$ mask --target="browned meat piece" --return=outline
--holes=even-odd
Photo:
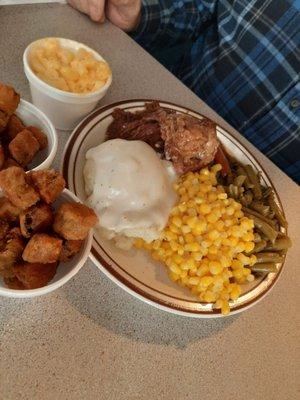
[[[9,143],[9,150],[11,155],[20,165],[24,167],[30,163],[40,148],[39,143],[32,132],[27,129],[25,129],[17,134],[15,138]]]
[[[19,228],[12,228],[8,233],[2,242],[2,245],[0,251],[0,276],[5,277],[10,277],[14,276],[13,270],[12,268],[15,263],[19,260],[22,254],[24,247],[24,242]]]
[[[15,222],[18,218],[21,211],[21,209],[15,206],[5,197],[1,197],[0,200],[0,218],[9,222]]]
[[[0,143],[0,171],[3,167],[5,162],[5,155],[4,150],[2,145]]]
[[[32,132],[32,133],[39,144],[39,149],[42,150],[48,147],[48,139],[46,135],[38,128],[33,126],[29,126],[25,129],[27,129]]]
[[[161,137],[160,120],[164,118],[168,114],[172,113],[171,111],[161,108],[158,102],[153,102],[151,103],[147,103],[143,111],[133,113],[131,112],[127,112],[121,109],[115,109],[112,115],[114,119],[107,129],[107,139],[112,139],[119,138],[129,140],[141,140],[147,143],[157,151],[159,152],[163,152],[163,142]]]
[[[9,230],[9,225],[8,221],[4,219],[0,219],[0,241],[2,241],[5,237],[7,234]]]
[[[19,208],[24,209],[28,208],[34,204],[39,200],[39,196],[32,186],[27,183],[27,179],[26,174],[21,168],[15,167],[10,167],[10,168],[0,171],[0,186],[4,191],[6,196],[15,206]]]
[[[83,240],[65,240],[63,243],[62,251],[60,255],[59,261],[63,262],[67,262],[71,260],[75,254],[77,254],[80,250],[82,246],[83,242]]]
[[[18,106],[20,99],[20,97],[18,93],[16,93],[12,87],[4,85],[5,84],[0,83],[0,132],[2,132],[6,127],[8,123],[10,117],[15,111]]]
[[[16,167],[21,167],[16,161],[9,157],[7,158],[6,158],[3,165],[2,170],[15,166]]]
[[[46,231],[49,227],[50,228],[53,222],[53,215],[51,207],[47,204],[43,203],[39,203],[22,212],[19,217],[20,221],[20,228],[22,233],[24,237],[28,238],[34,234],[34,233]]]
[[[93,210],[86,206],[82,204],[78,203],[65,203],[60,206],[55,215],[53,227],[54,231],[59,235],[65,239],[70,240],[84,240],[88,234],[90,229],[97,224],[98,218]]]
[[[39,263],[33,263],[21,262],[13,267],[13,271],[17,279],[22,284],[25,289],[34,289],[39,288],[45,286],[52,280],[56,273],[57,269],[58,263],[49,263],[45,264]]]
[[[5,132],[3,136],[5,135],[5,140],[8,142],[15,138],[18,133],[25,129],[25,126],[20,118],[14,114],[14,115],[11,116],[8,122]]]
[[[65,187],[65,181],[61,174],[53,170],[44,170],[42,171],[32,171],[28,173],[29,178],[35,188],[39,193],[41,197],[46,203],[50,204],[54,202],[60,194]]]
[[[14,277],[7,278],[3,278],[3,279],[5,286],[11,289],[18,290],[22,290],[26,289],[24,285],[18,278],[14,276]]]
[[[201,121],[191,116],[187,116],[180,114],[173,114],[166,117],[160,124],[161,128],[162,137],[165,143],[165,158],[172,161],[176,171],[181,174],[190,171],[198,170],[213,161],[215,155],[219,145],[216,133],[216,124],[207,118],[203,118]]]
[[[23,252],[22,259],[30,263],[40,263],[44,264],[51,263],[58,261],[61,251],[62,247],[62,239],[43,233],[34,234],[27,244]]]

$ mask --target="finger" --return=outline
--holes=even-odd
[[[105,0],[94,0],[90,2],[89,9],[89,14],[92,20],[95,21],[102,22],[102,21],[105,17],[104,8],[105,10]]]

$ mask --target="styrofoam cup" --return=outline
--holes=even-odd
[[[104,86],[96,91],[88,93],[82,94],[66,92],[49,85],[38,77],[35,74],[30,67],[28,60],[28,56],[32,48],[39,40],[28,45],[24,52],[23,57],[24,72],[29,82],[33,104],[43,111],[51,120],[57,129],[66,130],[71,130],[88,114],[95,108],[99,100],[104,97],[108,89],[112,82],[112,74],[109,78]],[[102,56],[84,44],[72,40],[61,38],[56,38],[61,46],[71,50],[76,51],[82,48],[92,53],[96,60],[105,61]]]

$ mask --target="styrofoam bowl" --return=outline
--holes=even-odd
[[[54,159],[57,152],[58,142],[56,130],[54,126],[48,117],[34,105],[22,99],[21,99],[18,107],[15,113],[23,122],[27,126],[32,125],[41,129],[46,135],[48,139],[48,146],[44,149],[36,154],[32,162],[27,166],[28,170],[37,170],[46,169],[50,167]]]
[[[10,289],[4,286],[3,280],[0,277],[0,296],[15,298],[30,298],[47,294],[59,288],[66,283],[73,277],[75,276],[85,263],[90,253],[93,235],[93,231],[91,229],[81,248],[80,252],[73,257],[68,263],[60,263],[57,269],[57,271],[53,279],[46,286],[36,289],[24,290]],[[70,191],[65,189],[54,204],[54,210],[62,203],[66,201],[71,202],[77,202],[81,201]]]
[[[24,52],[23,57],[24,72],[29,82],[31,93],[33,103],[47,114],[54,124],[57,129],[64,130],[71,130],[88,114],[95,108],[99,100],[103,98],[108,90],[112,82],[112,74],[109,78],[105,85],[96,91],[88,93],[82,94],[66,92],[49,85],[38,77],[35,74],[30,67],[28,60],[28,56],[32,47],[42,38],[28,45]],[[71,50],[76,51],[82,48],[92,53],[96,60],[106,61],[100,54],[82,43],[68,39],[60,38],[56,38],[61,46]]]

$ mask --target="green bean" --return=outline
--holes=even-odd
[[[267,187],[263,189],[263,198],[267,198],[270,194],[271,192],[272,194],[272,189],[269,187]]]
[[[244,186],[248,189],[252,189],[254,185],[249,181],[247,174],[244,168],[245,167],[240,164],[238,164],[237,173],[238,175],[242,175],[246,177],[245,181],[244,182]]]
[[[277,237],[278,233],[273,227],[260,218],[256,217],[258,216],[250,215],[250,218],[253,219],[255,227],[265,234],[268,239],[273,243],[274,243]]]
[[[253,197],[252,192],[250,192],[249,190],[247,191],[242,195],[244,196],[241,196],[240,201],[244,206],[249,206],[251,203],[253,199]]]
[[[281,237],[277,238],[275,242],[270,246],[267,247],[266,250],[278,251],[283,250],[287,250],[292,244],[291,240],[289,237],[285,236],[286,237]]]
[[[231,183],[228,187],[228,189],[230,197],[235,198],[235,200],[238,196],[238,190],[237,186],[236,186],[232,184]]]
[[[261,219],[265,222],[270,225],[274,228],[275,226],[275,221],[268,218],[262,215],[258,212],[249,208],[245,207],[243,207],[243,211],[248,214],[252,216],[255,216]]]
[[[261,241],[262,239],[259,233],[258,232],[254,232],[254,243],[257,243]]]
[[[278,220],[281,225],[286,228],[287,226],[287,222],[284,217],[281,210],[276,202],[274,198],[274,194],[273,193],[268,196],[268,202],[271,208]]]
[[[242,187],[246,179],[246,176],[244,175],[239,175],[235,177],[233,182],[234,182],[235,185],[239,187]]]
[[[257,259],[257,263],[261,263],[270,262],[278,263],[283,261],[283,257],[277,253],[275,252],[262,252],[254,254],[255,255]]]
[[[250,206],[250,208],[256,211],[262,215],[266,217],[270,209],[270,207],[266,205],[261,202],[252,202]]]
[[[253,185],[253,193],[255,198],[257,199],[261,199],[262,197],[262,192],[260,183],[256,173],[251,165],[245,165],[245,169],[249,180]]]
[[[265,249],[267,245],[267,242],[264,240],[262,240],[256,243],[254,248],[251,253],[251,254],[256,253],[258,253]]]
[[[278,271],[276,267],[275,263],[271,262],[269,263],[259,263],[255,264],[252,266],[250,268],[252,272],[267,273],[273,273]]]

